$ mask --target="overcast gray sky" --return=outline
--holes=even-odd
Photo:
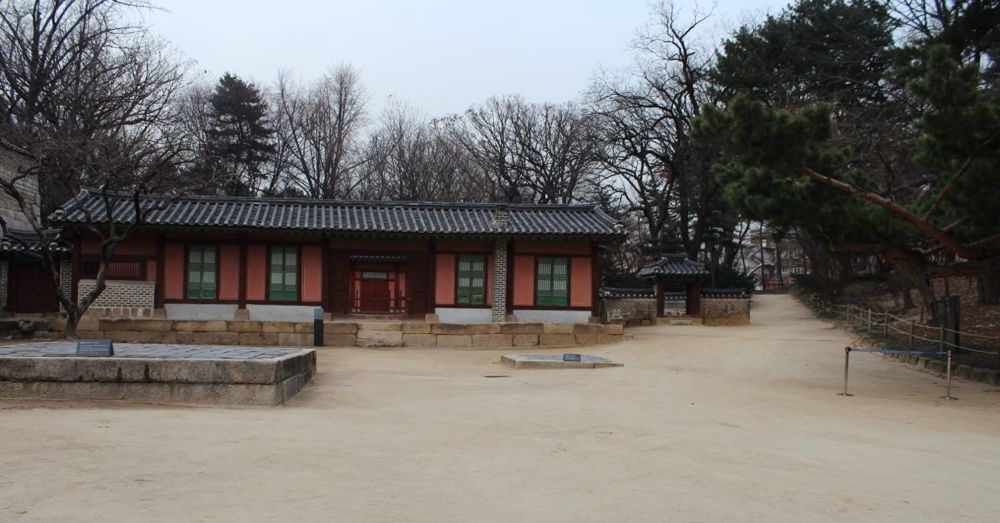
[[[340,63],[351,63],[360,70],[375,112],[391,97],[418,108],[430,117],[459,112],[494,95],[520,93],[533,102],[560,102],[575,98],[586,88],[598,67],[619,68],[631,62],[629,44],[639,27],[647,22],[651,9],[648,0],[552,0],[538,1],[422,0],[161,0],[164,10],[146,15],[154,33],[164,36],[184,55],[196,61],[196,67],[211,82],[226,71],[265,85],[273,83],[280,69],[289,69],[305,81]],[[787,2],[780,0],[718,0],[714,9],[718,31],[768,11],[777,12]],[[688,12],[693,3],[677,1],[681,12]],[[703,9],[713,4],[700,2]]]

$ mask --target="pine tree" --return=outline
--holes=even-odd
[[[274,133],[268,118],[268,108],[258,88],[234,75],[226,73],[219,81],[209,99],[209,116],[210,126],[206,133],[207,138],[206,151],[199,170],[211,180],[220,193],[230,195],[252,196],[258,194],[264,176],[263,167],[272,157],[275,151],[271,138]]]

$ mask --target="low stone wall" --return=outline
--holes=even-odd
[[[701,315],[704,325],[713,326],[727,326],[748,325],[750,322],[750,300],[743,298],[705,298],[703,297],[701,301]]]
[[[618,342],[624,336],[623,324],[560,324],[538,323],[458,324],[415,322],[324,322],[324,346],[395,347],[491,347],[578,346]],[[77,334],[82,338],[107,338],[116,342],[301,347],[313,346],[313,322],[291,322],[202,320],[130,319],[84,318],[78,325]],[[37,337],[58,337],[61,333],[63,319],[52,323],[49,331]]]
[[[129,318],[150,317],[154,316],[155,300],[155,282],[122,280],[106,280],[106,287],[88,310],[88,315],[100,317],[122,317]],[[96,280],[80,279],[77,293],[82,296],[91,291],[96,285]]]
[[[232,405],[279,405],[291,398],[305,386],[316,372],[316,353],[311,349],[292,351],[269,349],[223,349],[226,353],[221,356],[218,348],[186,348],[187,354],[178,355],[175,351],[180,348],[167,345],[118,346],[113,357],[74,357],[75,346],[70,342],[52,342],[45,344],[7,345],[0,352],[0,398],[38,398],[141,401],[149,402],[219,404]]]
[[[631,325],[653,324],[656,319],[656,297],[604,297],[602,301],[602,321],[609,323],[623,323]]]

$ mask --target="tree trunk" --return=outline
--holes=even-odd
[[[902,290],[901,294],[902,300],[902,305],[904,309],[912,309],[916,307],[913,301],[911,293],[912,286],[908,284],[908,280],[907,283]]]
[[[63,334],[65,339],[77,339],[77,333],[76,335],[77,328],[80,318],[76,310],[71,310],[67,308],[67,316]]]
[[[919,266],[911,262],[901,262],[899,265],[901,271],[910,281],[918,292],[921,298],[921,318],[925,310],[931,312],[932,321],[936,320],[933,306],[935,299],[933,289],[928,279]]]

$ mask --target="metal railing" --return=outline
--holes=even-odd
[[[941,351],[949,351],[964,352],[995,357],[996,364],[1000,367],[1000,336],[987,336],[966,331],[948,329],[942,325],[937,326],[919,323],[914,320],[902,318],[885,311],[880,311],[852,304],[838,304],[825,301],[816,296],[808,296],[812,306],[823,315],[836,318],[851,328],[873,337],[880,337],[895,344],[902,344],[911,349],[923,348]]]

